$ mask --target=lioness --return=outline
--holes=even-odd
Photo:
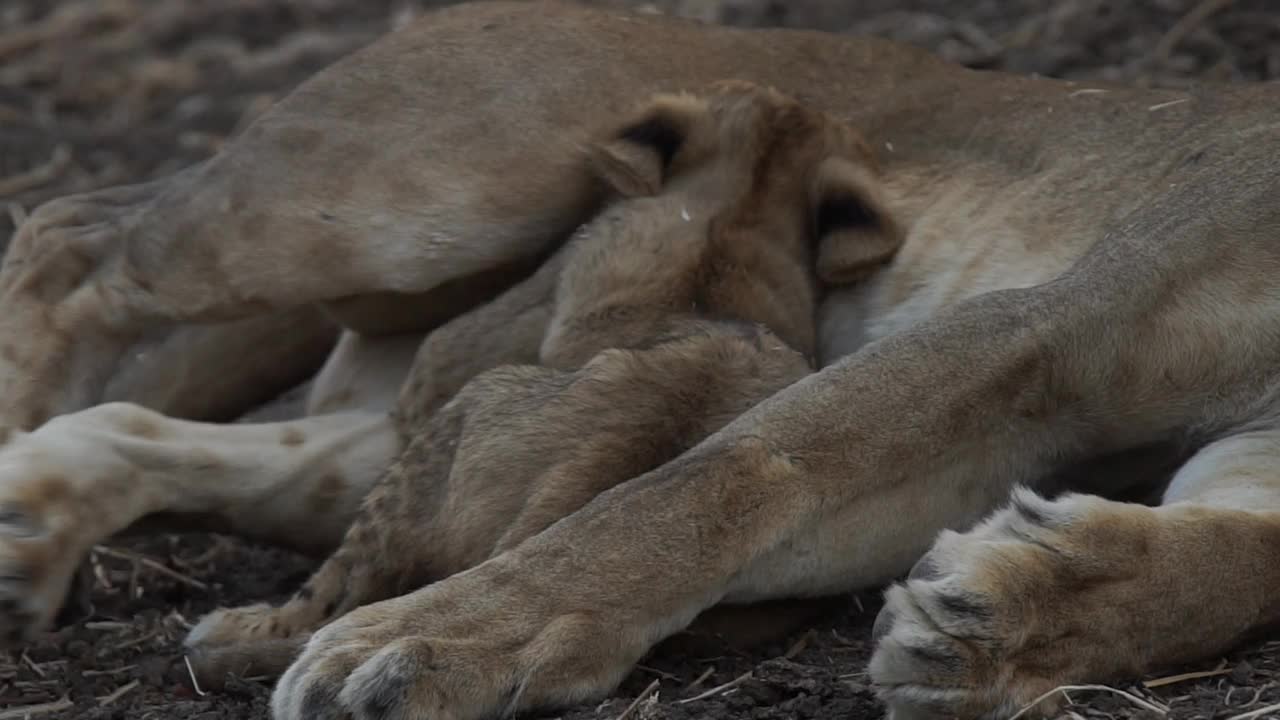
[[[544,3],[475,3],[443,10],[320,73],[208,162],[162,182],[66,199],[43,206],[20,229],[0,276],[0,381],[11,438],[0,454],[0,627],[16,642],[52,616],[87,545],[151,512],[205,513],[238,532],[331,550],[382,467],[404,449],[403,418],[440,406],[470,378],[497,364],[534,361],[548,316],[548,265],[518,283],[600,206],[602,194],[581,148],[638,98],[733,77],[772,86],[858,126],[882,156],[886,204],[905,229],[902,247],[888,267],[822,301],[816,346],[822,370],[776,393],[673,461],[619,485],[520,545],[433,585],[353,611],[314,634],[274,691],[277,719],[479,717],[603,695],[644,650],[720,600],[804,596],[886,584],[916,566],[887,596],[870,671],[893,716],[1005,717],[1061,683],[1116,677],[1216,653],[1280,616],[1280,480],[1280,283],[1280,171],[1269,147],[1280,137],[1280,88],[1259,86],[1176,92],[1128,90],[970,72],[894,44],[811,33],[742,31]],[[158,325],[247,318],[321,302],[350,329],[323,373],[314,405],[347,412],[248,429],[187,423],[122,403],[73,413],[107,396],[189,411],[207,380],[241,391],[262,381],[252,366],[188,364],[157,391],[128,369],[137,342],[151,342],[147,363],[241,346],[232,325],[155,342]],[[376,410],[392,393],[374,380],[400,376],[413,363],[396,413]],[[1156,508],[1115,500],[1142,490],[1161,497]],[[452,316],[423,341],[381,334],[423,332]],[[277,347],[254,337],[259,358]]]
[[[589,163],[618,197],[548,264],[557,283],[537,366],[505,366],[479,374],[436,412],[401,424],[410,442],[390,472],[373,488],[339,549],[289,602],[278,609],[262,605],[206,616],[186,642],[206,685],[218,683],[228,671],[258,675],[281,672],[310,632],[344,613],[469,569],[526,541],[612,487],[670,461],[772,394],[813,371],[819,279],[843,282],[887,261],[898,248],[901,235],[881,200],[873,155],[854,131],[773,91],[728,83],[709,95],[662,96],[591,148]]]

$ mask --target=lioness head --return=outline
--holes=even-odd
[[[675,316],[691,316],[761,323],[801,353],[813,353],[814,317],[821,283],[850,283],[894,255],[902,238],[883,201],[875,159],[859,134],[845,124],[770,89],[734,81],[720,84],[704,94],[657,95],[632,117],[606,133],[588,148],[589,163],[616,199],[582,230],[561,279],[555,316],[542,354],[547,361],[583,360],[600,347],[647,341]],[[592,335],[599,343],[585,343],[582,335]]]

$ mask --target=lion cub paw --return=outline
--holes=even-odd
[[[219,688],[228,675],[275,677],[282,673],[294,659],[310,635],[310,629],[292,620],[285,609],[264,604],[217,610],[203,617],[183,642],[194,672],[203,687]]]
[[[944,532],[905,581],[891,588],[874,628],[878,646],[869,666],[872,678],[895,720],[938,717],[995,718],[1011,715],[1061,684],[1112,678],[1136,669],[1127,638],[1135,631],[1123,608],[1143,597],[1147,571],[1141,559],[1150,532],[1152,509],[1077,495],[1050,502],[1026,490],[1016,492],[1012,504],[967,533]],[[1053,710],[1050,702],[1036,704],[1037,711]]]

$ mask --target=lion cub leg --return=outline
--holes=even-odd
[[[608,350],[574,372],[534,366],[506,366],[480,374],[423,424],[411,428],[413,441],[374,487],[340,547],[290,600],[278,608],[258,606],[214,613],[201,622],[187,640],[201,682],[215,687],[229,672],[268,675],[282,672],[311,633],[362,606],[385,600],[469,569],[516,546],[582,508],[610,489],[676,456],[759,401],[809,372],[806,360],[763,329],[689,336],[642,351]]]
[[[384,471],[338,551],[325,562],[303,588],[279,607],[262,604],[219,610],[202,619],[186,641],[200,681],[214,687],[229,673],[275,674],[283,670],[312,631],[359,605],[393,596],[427,582],[417,558],[441,560],[442,548],[422,540],[434,518],[441,486],[450,481],[451,460],[459,440],[460,426],[480,396],[495,398],[497,407],[512,397],[513,386],[478,381],[454,400],[473,378],[499,365],[536,362],[564,252],[552,256],[538,271],[493,300],[451,320],[430,333],[417,350],[397,399],[380,388],[363,387],[365,379],[386,375],[401,376],[404,341],[379,339],[379,353],[369,353],[370,340],[345,333],[328,366],[319,374],[308,408],[312,413],[367,397],[376,403],[386,398],[395,408],[393,419],[396,432],[409,446],[402,459]],[[473,537],[480,522],[471,522],[465,537]],[[550,370],[530,369],[536,375],[556,374]],[[482,545],[478,557],[471,565],[488,555]],[[515,483],[510,473],[504,474],[504,483]],[[482,418],[472,425],[485,426],[488,421]],[[484,503],[467,503],[481,509]],[[387,373],[387,363],[397,366]]]
[[[402,594],[443,575],[439,567],[477,565],[488,553],[483,543],[474,549],[475,557],[463,560],[441,544],[441,516],[450,511],[445,499],[460,500],[469,505],[482,505],[485,498],[472,498],[451,488],[454,461],[464,423],[486,424],[485,418],[470,417],[475,406],[466,390],[416,429],[408,448],[378,477],[338,548],[288,601],[278,606],[263,604],[215,611],[204,617],[184,641],[201,684],[218,688],[229,674],[278,675],[285,670],[314,631],[358,607]],[[518,478],[511,478],[510,493],[519,495]],[[486,518],[491,522],[501,522],[500,514]],[[472,527],[466,537],[474,537],[479,531]]]
[[[1279,620],[1280,554],[1280,429],[1236,435],[1206,446],[1176,474],[1160,507],[1153,508],[1074,494],[1049,502],[1028,491],[1017,492],[1011,505],[966,534],[944,532],[905,582],[892,588],[875,630],[880,642],[870,670],[895,719],[941,714],[969,717],[1006,716],[1061,685],[1137,676],[1155,668],[1212,657],[1231,647],[1249,632]],[[1052,711],[1051,699],[1036,709]]]

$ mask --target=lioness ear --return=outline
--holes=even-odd
[[[903,242],[902,232],[888,210],[879,180],[870,169],[841,158],[829,158],[820,165],[812,189],[814,229],[817,244],[816,271],[821,281],[832,284],[850,283],[857,280],[893,257]]]
[[[591,146],[589,157],[593,169],[599,177],[620,194],[627,197],[648,196],[659,192],[673,160],[685,144],[696,121],[708,111],[704,102],[689,96],[658,96],[641,113],[605,138]]]

